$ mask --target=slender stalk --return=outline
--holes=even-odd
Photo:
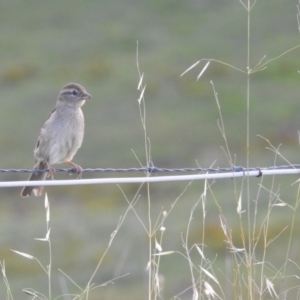
[[[52,298],[51,280],[51,274],[52,258],[52,252],[51,245],[50,236],[49,239],[48,243],[49,249],[49,256],[50,256],[48,268],[47,267],[48,271],[48,277],[49,293],[49,300],[53,299]]]
[[[283,268],[282,277],[280,288],[280,292],[279,299],[285,299],[284,283],[285,279],[287,264],[289,260],[289,256],[290,254],[293,236],[296,219],[299,205],[300,203],[300,184],[298,184],[297,197],[296,196],[295,206],[293,210],[292,221],[291,219],[290,225],[291,227],[288,242],[286,254],[285,263]]]
[[[151,163],[150,152],[151,148],[150,147],[150,140],[148,139],[146,127],[146,110],[144,94],[146,86],[142,83],[143,77],[140,71],[139,65],[138,48],[138,43],[137,41],[136,61],[139,78],[140,82],[138,88],[141,92],[139,102],[139,106],[140,118],[142,123],[144,134],[145,155],[147,167],[150,167]],[[153,234],[152,230],[151,211],[150,184],[148,181],[147,186],[147,207],[148,229],[148,260],[148,299],[151,300],[152,296],[152,292],[154,291],[152,263],[152,242]],[[146,177],[150,176],[150,172],[146,172]]]
[[[47,231],[46,236],[46,241],[48,242],[49,254],[49,263],[47,267],[48,283],[48,288],[49,300],[53,299],[52,298],[52,285],[51,281],[52,255],[52,249],[50,237],[50,229],[49,225],[50,219],[50,202],[48,198],[48,196],[46,193],[45,198],[46,217],[46,227]]]
[[[250,71],[251,73],[250,66],[250,36],[251,30],[250,32],[251,18],[251,1],[249,0],[247,2],[247,121],[246,148],[246,160],[247,170],[249,170],[250,162]],[[248,230],[248,255],[246,255],[247,262],[248,278],[248,283],[249,299],[254,299],[252,294],[253,290],[252,285],[253,280],[252,279],[252,250],[251,231],[250,233],[251,228],[250,193],[250,180],[248,175],[247,178],[246,184],[247,188],[247,208]]]

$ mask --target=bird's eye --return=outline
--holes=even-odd
[[[73,90],[72,93],[75,97],[77,94],[78,94],[76,90]]]

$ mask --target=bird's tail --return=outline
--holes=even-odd
[[[24,197],[29,197],[32,193],[33,192],[35,196],[41,196],[43,193],[43,187],[41,186],[24,186],[21,192],[21,197],[26,198]],[[28,180],[31,181],[41,180],[45,180],[47,175],[47,173],[37,172],[31,174]],[[48,163],[46,162],[41,162],[34,166],[35,171],[36,170],[42,170],[48,168]]]

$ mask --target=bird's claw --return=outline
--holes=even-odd
[[[56,173],[55,168],[51,167],[48,167],[49,171],[47,177],[50,177],[53,181],[54,179],[54,174]]]
[[[68,174],[71,175],[72,175],[75,173],[79,175],[75,178],[78,179],[82,178],[82,174],[83,170],[79,165],[75,165],[74,163],[73,167],[75,167],[71,169]]]

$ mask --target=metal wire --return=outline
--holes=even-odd
[[[129,177],[127,176],[120,177],[79,179],[59,180],[49,180],[43,181],[43,186],[64,186],[79,185],[102,184],[123,184],[130,183],[163,182],[193,181],[196,180],[212,180],[230,178],[255,177],[281,175],[295,175],[299,177],[300,171],[300,165],[295,165],[274,166],[263,168],[251,168],[247,169],[239,166],[230,168],[177,168],[170,169],[166,168],[148,167],[139,168],[119,169],[108,168],[106,169],[99,168],[93,169],[84,169],[83,172],[119,172],[123,173],[128,172],[145,172],[142,176]],[[0,188],[5,187],[36,186],[40,185],[40,181],[30,181],[0,181]],[[42,170],[12,169],[0,169],[0,173],[15,173],[50,172],[49,169]],[[57,172],[61,172],[76,173],[76,168],[70,169],[56,169]],[[172,172],[172,175],[152,176],[158,174],[158,172]],[[174,173],[176,172],[183,172],[179,175]],[[194,172],[194,174],[185,174],[188,172]],[[50,171],[53,175],[53,168]]]
[[[265,170],[269,170],[300,169],[300,164],[293,164],[291,165],[286,165],[265,167],[261,168],[257,167],[250,168],[248,169],[241,166],[235,166],[231,168],[159,168],[154,166],[150,167],[132,168],[89,168],[83,169],[83,172],[88,173],[125,173],[142,172],[149,173],[153,174],[161,172],[170,173],[200,173],[207,174],[218,173],[237,172],[241,172],[245,173],[250,171]],[[0,169],[0,173],[44,173],[49,172],[49,169],[38,170],[30,169]],[[73,174],[77,173],[76,168],[56,168],[54,172],[66,172],[70,174]]]

